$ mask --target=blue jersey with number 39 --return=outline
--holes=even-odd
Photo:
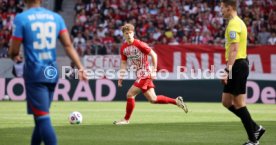
[[[56,43],[59,36],[63,32],[67,31],[63,18],[58,14],[44,8],[36,7],[37,8],[32,8],[25,11],[17,15],[14,20],[13,36],[12,39],[21,40],[23,44],[24,48],[25,63],[24,70],[24,78],[26,83],[35,82],[56,83],[58,79],[58,74],[56,62]]]

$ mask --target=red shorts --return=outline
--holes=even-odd
[[[148,78],[144,79],[137,79],[134,84],[134,86],[135,86],[141,89],[143,93],[144,93],[151,88],[155,88],[155,84],[154,86],[152,79]]]

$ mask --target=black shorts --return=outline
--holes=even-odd
[[[224,86],[224,88],[223,92],[225,93],[229,93],[235,96],[239,95],[240,94],[245,94],[246,92],[246,86],[247,78],[249,74],[249,66],[248,59],[237,59],[234,64],[232,68],[232,73],[231,71],[228,78],[228,82],[227,85]],[[231,72],[232,74],[232,79],[231,76]]]

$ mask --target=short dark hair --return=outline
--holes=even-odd
[[[220,1],[226,5],[224,6],[231,6],[235,11],[237,8],[237,0],[222,0]]]

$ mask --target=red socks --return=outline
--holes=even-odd
[[[170,98],[166,96],[160,95],[158,95],[157,98],[156,102],[154,103],[159,104],[172,104],[176,105],[176,103],[175,99]]]
[[[124,118],[125,120],[129,120],[131,116],[135,106],[135,99],[133,98],[127,98],[126,111],[125,117]],[[157,98],[156,102],[154,103],[159,104],[172,104],[176,105],[176,103],[175,99],[170,98],[166,96],[160,95],[158,95]]]
[[[127,98],[126,113],[124,118],[125,120],[129,120],[134,109],[135,105],[135,99],[133,98]]]

